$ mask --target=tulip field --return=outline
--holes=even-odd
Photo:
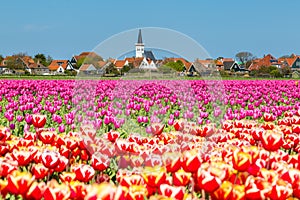
[[[59,200],[120,200],[168,199],[185,200],[203,199],[222,200],[251,200],[268,199],[273,200],[300,199],[300,87],[295,80],[161,80],[154,81],[126,80],[0,80],[0,199]]]

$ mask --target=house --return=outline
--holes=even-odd
[[[48,65],[48,69],[49,69],[51,74],[62,74],[66,71],[73,71],[74,69],[72,65],[69,60],[53,60],[49,66]]]
[[[270,54],[269,54],[267,55],[266,55],[262,58],[253,60],[250,66],[249,65],[249,69],[250,71],[254,70],[258,70],[263,66],[268,67],[272,66],[276,66],[277,68],[281,68],[281,64],[275,57]]]
[[[241,71],[241,68],[239,64],[235,61],[223,61],[223,66],[224,70],[229,71],[235,71],[233,72]]]
[[[11,71],[16,72],[16,70],[20,70],[21,70],[29,72],[30,74],[41,75],[48,73],[49,73],[49,69],[40,63],[39,61],[35,62],[35,61],[32,57],[28,56],[19,56],[16,55],[12,56],[8,56],[1,62],[1,66],[4,68],[12,64],[9,62],[12,62],[13,68],[16,68]],[[7,73],[10,73],[8,70]],[[22,71],[18,71],[20,72]]]
[[[282,69],[283,67],[287,67],[289,68],[293,71],[299,71],[300,69],[300,56],[298,56],[294,54],[290,57],[286,57],[280,58],[278,60],[281,65]]]
[[[78,61],[82,59],[85,60],[87,58],[91,58],[99,61],[103,61],[102,57],[97,54],[98,53],[92,52],[83,52],[78,55],[73,55],[71,59],[70,58],[70,62],[74,67],[76,66]]]
[[[97,74],[97,68],[92,64],[82,64],[80,68],[79,67],[79,72],[83,72],[85,74]]]

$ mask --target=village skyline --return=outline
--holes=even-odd
[[[155,5],[155,11],[145,15],[144,3],[136,0],[128,2],[120,1],[96,1],[92,0],[85,2],[77,0],[72,2],[55,0],[42,2],[35,0],[25,2],[21,1],[17,2],[4,1],[1,5],[0,17],[6,21],[1,25],[0,40],[1,45],[0,52],[3,56],[11,55],[15,53],[24,52],[30,55],[41,53],[51,56],[55,59],[64,59],[85,51],[90,51],[101,42],[113,35],[131,29],[141,27],[162,27],[178,31],[187,35],[199,43],[208,51],[212,58],[222,57],[232,57],[237,53],[243,51],[250,52],[257,57],[261,57],[265,54],[271,54],[276,57],[300,52],[300,47],[298,38],[300,31],[295,25],[298,21],[297,8],[300,2],[294,0],[286,2],[277,0],[273,1],[260,1],[242,2],[235,0],[225,1],[191,1],[187,2],[166,0],[162,2],[157,0],[152,1],[151,5]],[[62,9],[72,10],[69,12],[62,12]],[[9,14],[14,9],[14,15]],[[289,30],[285,27],[294,27]]]

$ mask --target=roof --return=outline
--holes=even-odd
[[[288,58],[280,58],[278,59],[278,63],[279,63],[283,65],[288,67],[292,67],[292,66],[299,57],[300,59],[300,56],[293,55],[295,56]]]
[[[137,44],[142,44],[143,43],[142,38],[141,28],[140,30],[139,28],[138,39]]]
[[[93,64],[85,64],[81,65],[81,67],[79,69],[79,71],[91,71],[96,70],[96,69]]]
[[[270,54],[267,55],[260,59],[256,59],[252,61],[252,63],[249,68],[249,70],[257,70],[261,67],[264,66],[268,67],[273,65],[277,65],[280,64],[276,58]]]
[[[49,66],[48,65],[49,70],[53,71],[57,70],[60,66],[65,70],[67,68],[69,61],[67,60],[53,60]]]
[[[146,59],[150,59],[154,61],[155,63],[156,60],[154,55],[152,51],[146,51],[145,49],[144,53],[144,57],[146,57]]]
[[[125,66],[126,60],[116,60],[114,64],[117,68],[123,68],[124,64]]]
[[[225,70],[230,70],[233,65],[235,62],[236,61],[223,61],[224,69]]]
[[[93,52],[83,52],[79,55],[75,55],[74,57],[76,60],[77,61],[83,58],[90,57],[95,57],[99,56],[100,57],[97,53]]]

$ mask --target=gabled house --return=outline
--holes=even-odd
[[[80,68],[79,67],[79,72],[82,72],[86,74],[97,74],[97,68],[92,64],[82,64]]]
[[[223,64],[224,68],[223,66],[224,70],[229,71],[235,71],[233,72],[241,71],[241,68],[239,64],[235,61],[224,61]]]
[[[279,58],[278,60],[282,67],[287,67],[291,69],[292,71],[299,70],[300,70],[300,56],[298,56],[294,54],[293,53],[292,57],[284,58]]]
[[[272,66],[276,66],[277,68],[281,68],[281,64],[275,57],[270,54],[267,55],[262,58],[253,60],[250,66],[249,65],[249,69],[250,71],[254,70],[258,70],[263,66],[268,67]]]
[[[50,73],[55,74],[62,74],[66,71],[73,71],[74,69],[72,65],[69,60],[53,60],[49,66],[48,67],[49,71],[50,69]]]
[[[102,61],[101,55],[100,57],[97,53],[93,52],[83,52],[78,55],[71,56],[73,57],[70,60],[70,64],[71,62],[72,66],[76,66],[77,62],[81,59],[92,58],[96,58],[97,60]]]
[[[42,75],[49,72],[48,68],[43,65],[38,61],[39,62],[35,62],[30,56],[8,56],[1,62],[1,66],[4,68],[8,67],[9,64],[10,66],[10,62],[13,62],[13,67],[15,67],[15,69],[12,69],[12,73],[17,72],[22,74],[24,71],[24,74],[26,70],[28,72],[31,74]],[[10,73],[9,71],[8,73]],[[16,71],[17,70],[19,71]]]

